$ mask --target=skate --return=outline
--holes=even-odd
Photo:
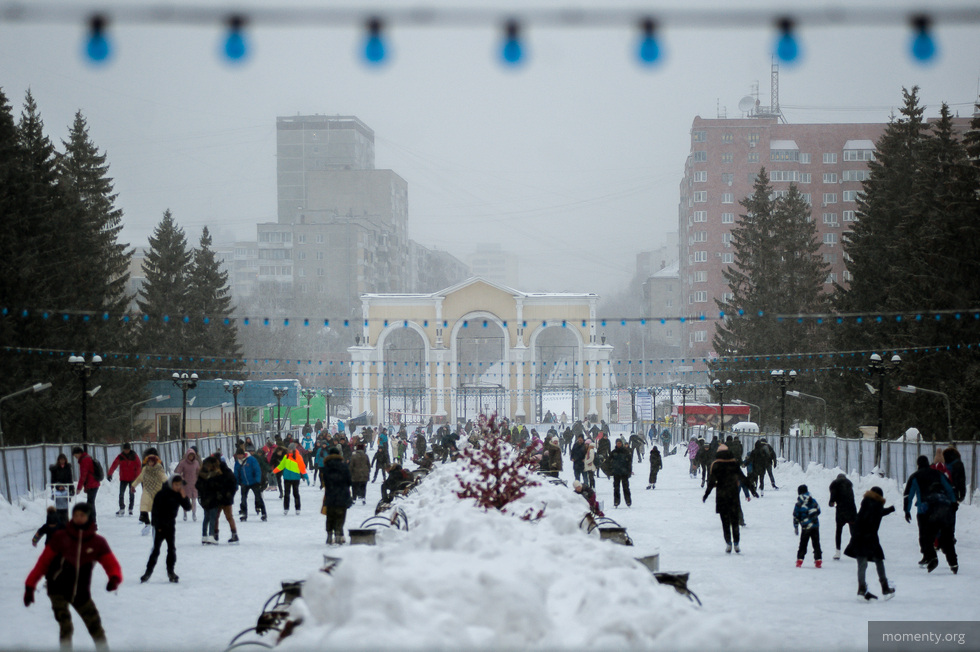
[[[129,510],[128,511],[128,516],[133,516],[133,510],[131,509]]]
[[[740,553],[740,549],[738,544],[735,544],[734,548],[734,552],[736,553]]]
[[[801,568],[803,564],[803,560],[802,559],[798,559],[797,561],[796,559],[796,568]]]
[[[833,557],[834,560],[840,560],[841,558],[841,551],[838,549],[837,549]]]
[[[882,585],[882,593],[885,600],[889,600],[893,598],[895,593],[895,587],[888,585]]]
[[[215,533],[212,538],[212,544],[214,545],[218,545],[219,543],[219,537],[217,533]]]
[[[239,520],[242,522],[246,522],[247,520],[247,514],[240,514],[240,516]]]
[[[261,517],[261,521],[266,522],[267,520],[267,515],[264,511]]]
[[[145,583],[150,579],[151,575],[149,572],[148,572],[141,576],[140,581],[141,583]]]
[[[726,546],[725,550],[726,554],[730,554],[732,551],[732,545],[730,544],[726,544]]]
[[[364,498],[361,499],[361,504],[362,506],[366,505],[366,499]]]
[[[818,569],[822,568],[822,560],[816,560],[815,563],[815,567]]]
[[[950,569],[953,574],[957,574],[958,572],[958,564],[952,564],[954,565],[950,565]]]
[[[939,563],[938,558],[932,558],[928,563],[926,567],[928,572],[931,573],[938,567]]]
[[[295,513],[298,517],[300,514],[300,509],[296,509],[295,512]]]
[[[188,519],[187,512],[185,511],[183,515],[183,521],[185,521],[185,523]]]
[[[117,517],[121,517],[125,515],[125,511],[124,509],[120,509],[116,512],[116,515]]]
[[[326,541],[326,545],[330,546],[334,545],[334,537],[333,533],[328,533]]]
[[[211,543],[212,542],[210,537],[206,536],[202,536],[202,540],[201,541],[202,545],[207,545]]]
[[[231,538],[228,541],[229,544],[239,543],[239,538],[237,534],[237,532],[232,532]]]
[[[869,592],[863,592],[865,593],[858,592],[858,599],[863,601],[870,602],[874,600],[877,600],[877,596]]]
[[[179,577],[172,571],[168,571],[168,576],[169,582],[174,583],[178,583],[179,579]]]
[[[151,526],[147,524],[143,527],[141,532],[142,536],[146,536],[150,534]]]
[[[342,534],[337,537],[337,544],[340,545],[344,545],[345,543],[345,538]]]
[[[779,490],[779,487],[773,484],[772,487],[773,490]]]
[[[923,567],[923,568],[927,566],[929,562],[928,558],[924,556],[918,563],[919,567]]]
[[[192,519],[195,523],[197,521],[196,512],[192,513]]]
[[[288,516],[290,510],[286,509],[284,511],[284,516]]]

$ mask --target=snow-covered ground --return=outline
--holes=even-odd
[[[253,625],[260,609],[282,579],[307,579],[306,622],[288,642],[290,649],[331,648],[613,648],[801,650],[866,650],[868,620],[976,620],[980,510],[966,505],[958,513],[957,534],[961,573],[953,576],[944,563],[932,575],[919,568],[915,525],[906,524],[900,512],[884,518],[881,530],[888,574],[898,593],[892,601],[866,604],[856,602],[856,562],[848,558],[833,562],[833,509],[827,507],[828,486],[837,471],[780,465],[775,472],[780,489],[742,506],[748,526],[742,530],[740,555],[726,555],[713,497],[703,504],[701,483],[687,477],[687,459],[669,456],[655,491],[645,491],[648,463],[634,463],[633,508],[612,509],[612,481],[601,477],[596,488],[608,514],[627,527],[636,550],[587,537],[575,527],[586,505],[567,488],[545,485],[530,492],[521,506],[547,504],[545,520],[529,524],[507,515],[485,514],[451,496],[456,485],[449,467],[436,471],[404,505],[413,526],[409,532],[385,531],[377,547],[326,548],[318,491],[303,485],[303,514],[284,516],[274,492],[266,492],[270,520],[239,523],[241,545],[227,546],[228,526],[221,522],[222,546],[200,545],[200,522],[178,522],[178,585],[167,583],[162,557],[151,582],[139,584],[152,539],[140,536],[136,517],[115,518],[117,484],[104,487],[99,496],[100,527],[122,564],[126,579],[116,595],[103,592],[105,574],[96,570],[93,588],[111,646],[116,649],[223,649],[235,634]],[[0,649],[54,648],[58,631],[43,590],[32,608],[22,607],[23,582],[40,551],[29,544],[34,530],[43,522],[44,501],[0,506]],[[798,538],[793,534],[791,513],[799,483],[806,482],[823,509],[821,536],[826,566],[816,570],[809,555],[803,569],[794,567]],[[671,589],[659,585],[631,557],[651,549],[660,549],[660,570],[691,572],[690,585],[705,605],[699,610]],[[373,512],[380,485],[368,484],[368,506],[355,505],[348,514],[347,527],[356,527]],[[891,482],[854,477],[857,497],[876,483],[884,488],[889,504],[900,504],[901,495]],[[326,553],[344,558],[331,577],[316,571]],[[94,648],[77,615],[75,641],[77,649]],[[869,570],[869,587],[878,590],[873,568]],[[571,482],[570,462],[562,476]]]

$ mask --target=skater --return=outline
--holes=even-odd
[[[852,536],[843,554],[857,559],[858,587],[858,599],[867,601],[876,600],[878,597],[868,591],[866,581],[866,570],[869,561],[875,564],[883,595],[888,599],[894,596],[895,590],[887,581],[884,563],[885,557],[878,538],[878,531],[882,517],[896,511],[894,506],[886,507],[882,489],[878,487],[872,487],[864,496],[856,518]]]
[[[107,472],[107,478],[111,483],[114,471],[119,470],[119,495],[118,499],[119,509],[115,515],[121,517],[126,513],[124,497],[128,490],[129,495],[128,504],[128,513],[132,517],[134,504],[135,490],[132,483],[140,473],[142,467],[140,458],[131,448],[130,443],[123,443],[122,452],[115,458]]]
[[[596,449],[592,439],[585,440],[586,450],[584,460],[584,484],[594,490],[595,486],[596,464]]]
[[[631,496],[629,483],[629,479],[632,474],[632,451],[624,446],[623,440],[619,439],[610,455],[610,469],[612,473],[614,494],[614,507],[618,507],[620,503],[620,487],[622,487],[623,496],[627,507],[631,507]]]
[[[77,446],[73,448],[72,453],[78,464],[79,470],[79,475],[76,490],[80,495],[83,490],[86,496],[86,502],[91,506],[92,510],[90,517],[91,523],[96,523],[97,519],[96,504],[96,498],[101,482],[96,476],[95,469],[95,462],[82,447]]]
[[[258,459],[253,455],[244,450],[239,450],[235,456],[236,460],[234,470],[236,480],[241,488],[241,493],[239,517],[242,522],[246,522],[248,513],[247,501],[249,490],[253,494],[255,513],[260,516],[262,521],[267,521],[267,513],[262,494],[262,471]]]
[[[691,478],[696,478],[698,465],[697,462],[698,454],[700,450],[700,446],[696,438],[692,437],[688,443],[687,448],[687,455],[690,461],[690,465],[689,474]]]
[[[816,501],[809,493],[808,488],[804,483],[798,486],[798,499],[793,511],[793,519],[794,533],[800,536],[800,542],[797,557],[796,568],[802,567],[808,546],[808,542],[812,542],[813,551],[816,568],[822,568],[822,553],[819,540],[819,520],[820,508]]]
[[[269,455],[268,460],[270,467],[275,478],[279,494],[279,499],[283,499],[283,490],[282,475],[276,471],[283,459],[287,453],[287,449],[279,443],[277,442],[276,446]]]
[[[709,446],[703,438],[699,438],[698,443],[699,449],[697,455],[697,462],[701,475],[701,486],[704,487],[706,483],[711,464],[714,460],[714,456],[710,450]]]
[[[583,436],[579,436],[570,449],[570,456],[573,466],[574,480],[581,481],[585,473],[585,463],[586,447]]]
[[[300,479],[305,480],[309,484],[305,462],[295,443],[290,443],[287,453],[272,472],[278,475],[282,473],[284,488],[283,492],[284,498],[284,515],[288,515],[290,504],[290,492],[295,498],[295,511],[298,516],[301,506],[300,502],[299,485]]]
[[[384,446],[379,442],[377,449],[372,458],[371,463],[374,470],[374,474],[371,483],[375,482],[380,471],[383,482],[387,479],[387,474],[386,468],[390,464],[386,437]]]
[[[144,524],[142,533],[145,537],[151,530],[150,514],[155,496],[160,491],[167,479],[166,472],[160,463],[160,459],[154,454],[150,454],[145,459],[143,469],[132,483],[133,487],[139,485],[143,488],[140,503],[140,514],[139,521]]]
[[[748,460],[752,467],[752,472],[757,484],[758,488],[760,494],[764,494],[765,484],[765,476],[767,472],[774,490],[778,489],[774,481],[772,470],[773,466],[776,462],[774,452],[764,437],[756,442],[756,444],[748,456]]]
[[[221,494],[224,481],[217,460],[211,456],[204,460],[196,482],[196,487],[203,512],[202,535],[202,544],[219,544],[217,525],[219,516],[222,510],[221,505]]]
[[[343,529],[347,510],[352,505],[351,490],[352,481],[350,469],[344,462],[340,449],[335,446],[331,446],[325,459],[323,472],[324,490],[323,506],[326,517],[327,545],[343,545],[345,541]],[[395,478],[393,472],[389,479]]]
[[[353,496],[353,500],[360,499],[362,505],[366,505],[366,486],[370,477],[371,463],[365,451],[365,445],[362,443],[358,443],[352,455],[349,466],[352,484]]]
[[[842,472],[830,485],[830,498],[828,503],[829,507],[836,507],[835,551],[834,560],[839,560],[841,556],[842,533],[844,525],[848,526],[849,534],[852,538],[854,534],[854,523],[857,513],[852,484]]]
[[[917,458],[917,470],[911,474],[904,490],[904,509],[906,522],[911,522],[911,508],[913,499],[917,502],[917,513],[916,517],[919,533],[919,546],[923,556],[918,565],[926,567],[931,574],[939,565],[934,542],[938,534],[939,546],[946,558],[951,570],[954,574],[958,572],[958,564],[954,541],[951,532],[955,517],[952,515],[957,507],[956,495],[945,474],[930,467],[928,458],[922,455]]]
[[[211,456],[216,462],[220,476],[218,497],[220,508],[228,523],[231,531],[231,536],[227,543],[239,543],[236,523],[233,517],[232,508],[238,487],[238,483],[232,470],[217,453]],[[214,532],[216,538],[218,535],[218,526],[216,520]]]
[[[196,521],[197,502],[198,496],[196,486],[197,478],[201,467],[201,463],[196,448],[192,447],[186,451],[184,456],[175,469],[175,473],[179,475],[183,478],[183,485],[185,493],[191,504],[191,509],[193,520]],[[187,521],[187,510],[185,510],[183,516],[183,520]]]
[[[653,445],[650,452],[649,457],[650,468],[649,481],[647,488],[649,490],[655,489],[658,474],[663,465],[661,455],[657,446]]]
[[[74,496],[75,490],[72,468],[66,455],[62,453],[58,455],[55,465],[49,466],[49,482],[57,513],[60,521],[63,525],[67,523],[69,518],[69,508],[70,498]]]
[[[60,627],[59,641],[63,650],[71,650],[73,627],[69,606],[74,608],[85,624],[96,645],[97,650],[108,650],[100,615],[91,597],[90,591],[93,563],[100,563],[109,579],[105,590],[114,592],[122,582],[122,571],[106,540],[96,533],[95,523],[91,520],[92,508],[88,503],[77,503],[73,509],[70,521],[64,529],[54,534],[27,578],[25,583],[24,604],[28,608],[34,601],[35,587],[42,577],[47,578],[47,590],[55,617]]]
[[[664,457],[668,456],[672,454],[670,448],[671,438],[671,434],[669,430],[665,428],[661,433],[660,437],[663,450],[663,455]]]
[[[58,531],[64,528],[65,524],[61,521],[55,506],[48,506],[46,510],[46,519],[45,524],[38,529],[32,539],[32,544],[35,548],[43,536],[46,547],[49,543],[53,534]]]
[[[186,497],[183,480],[179,475],[174,475],[155,496],[152,504],[151,523],[154,530],[154,539],[153,548],[147,563],[146,570],[140,579],[141,583],[145,583],[150,579],[159,556],[160,550],[164,540],[167,544],[166,564],[168,580],[172,583],[177,583],[179,579],[175,572],[176,554],[175,531],[178,511],[182,508],[185,512],[191,509],[190,500]]]
[[[578,481],[573,481],[573,487],[574,491],[579,494],[585,499],[589,506],[590,514],[595,516],[602,517],[604,515],[599,506],[595,492],[592,488],[585,485]]]
[[[608,436],[602,433],[594,426],[593,427],[596,431],[596,463],[597,471],[602,470],[610,478],[611,474],[606,463],[610,456],[611,452],[611,444]]]
[[[733,548],[736,553],[740,552],[739,544],[740,540],[739,527],[741,509],[739,495],[740,486],[747,486],[754,497],[758,497],[757,493],[748,481],[731,452],[727,448],[719,451],[717,458],[710,471],[706,491],[703,498],[703,503],[707,500],[712,490],[716,488],[716,512],[719,516],[722,524],[724,538],[726,543],[726,553],[731,553]]]
[[[629,439],[629,443],[631,451],[631,457],[634,450],[637,454],[637,461],[642,463],[644,453],[645,443],[642,437],[634,432],[631,432]]]

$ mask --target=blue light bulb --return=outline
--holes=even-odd
[[[524,56],[523,47],[520,40],[520,25],[515,21],[509,21],[505,27],[505,36],[503,45],[500,52],[502,60],[505,64],[513,67],[521,64]]]
[[[383,62],[386,56],[386,48],[383,39],[377,34],[373,34],[368,37],[365,43],[364,52],[365,59],[371,64],[377,65]]]
[[[229,32],[223,46],[223,52],[225,56],[230,62],[237,63],[242,61],[248,56],[248,48],[246,40],[244,36],[240,30],[233,30]]]
[[[784,32],[777,41],[776,52],[777,57],[784,63],[792,63],[799,57],[799,47],[795,38],[791,32]]]
[[[913,57],[917,62],[924,63],[930,63],[935,57],[937,53],[937,46],[930,32],[930,23],[929,19],[923,16],[918,16],[913,21],[914,34],[911,43],[910,50]]]
[[[657,63],[660,56],[660,48],[656,39],[652,36],[646,36],[641,41],[638,51],[638,56],[642,64],[648,65]]]
[[[85,45],[85,52],[90,61],[97,64],[104,63],[109,57],[111,53],[111,47],[107,38],[100,32],[93,32],[90,36]]]

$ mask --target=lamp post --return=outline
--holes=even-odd
[[[785,416],[785,410],[787,386],[795,382],[797,374],[796,370],[788,370],[776,369],[771,372],[771,378],[779,385],[781,393],[780,439],[780,454],[784,454],[784,446],[786,433]]]
[[[199,432],[203,434],[203,416],[204,412],[218,408],[223,408],[232,404],[226,401],[219,404],[205,408],[202,408],[199,414]],[[210,429],[209,432],[210,435]]]
[[[941,396],[945,404],[947,415],[947,440],[951,443],[953,439],[953,432],[951,422],[951,414],[950,401],[948,395],[941,391],[926,389],[911,385],[897,386],[898,391],[905,393],[914,394],[919,392]]]
[[[308,388],[304,388],[301,393],[306,399],[307,403],[307,407],[306,426],[310,426],[310,413],[311,401],[317,394],[316,390]]]
[[[0,406],[5,401],[30,393],[38,393],[50,388],[52,386],[50,382],[44,383],[37,383],[31,386],[0,398]],[[0,419],[0,447],[4,447],[4,442],[2,426],[2,419]]]
[[[714,389],[718,393],[720,413],[720,429],[723,436],[724,434],[725,425],[724,420],[724,393],[732,388],[733,384],[731,378],[723,382],[720,379],[714,378],[711,383]]]
[[[134,403],[131,407],[131,435],[135,437],[135,408],[141,405],[152,402],[161,402],[170,398],[170,395],[158,395],[154,397]]]
[[[682,393],[682,441],[687,442],[687,425],[686,402],[687,396],[688,394],[696,391],[696,386],[692,384],[677,383],[677,389]]]
[[[325,408],[326,408],[326,426],[328,433],[330,428],[331,404],[331,399],[333,395],[333,390],[328,388],[323,392],[326,402]]]
[[[755,404],[739,399],[733,399],[733,403],[741,405],[747,405],[754,408],[758,411],[758,419],[759,423],[760,433],[761,434],[763,419],[763,415],[761,407]]]
[[[281,399],[288,394],[288,388],[281,388],[277,386],[273,388],[273,393],[277,400],[277,436],[281,436]]]
[[[234,409],[234,426],[236,436],[240,433],[238,400],[238,396],[243,390],[245,385],[244,381],[237,380],[235,381],[225,381],[223,385],[225,391],[232,394]]]
[[[81,423],[82,445],[83,449],[87,452],[87,399],[89,396],[87,385],[88,379],[101,364],[103,359],[98,355],[93,355],[87,362],[84,356],[73,355],[69,357],[68,361],[76,375],[79,377],[82,391],[81,396],[82,401],[81,406]]]
[[[182,391],[182,410],[181,433],[181,439],[186,441],[187,404],[187,394],[188,390],[196,388],[198,381],[198,375],[195,373],[187,374],[186,372],[180,373],[175,372],[172,376],[172,383]]]
[[[884,381],[886,373],[890,370],[897,368],[901,363],[900,355],[894,354],[889,362],[885,362],[879,353],[875,353],[870,356],[867,368],[869,373],[878,376],[878,386],[877,390],[878,400],[878,418],[875,442],[875,467],[880,467],[881,455],[881,444],[883,436],[883,409]]]
[[[806,398],[819,401],[823,404],[823,417],[821,431],[821,436],[826,436],[826,424],[827,404],[826,400],[820,397],[795,390],[788,390],[785,395],[797,398]]]

